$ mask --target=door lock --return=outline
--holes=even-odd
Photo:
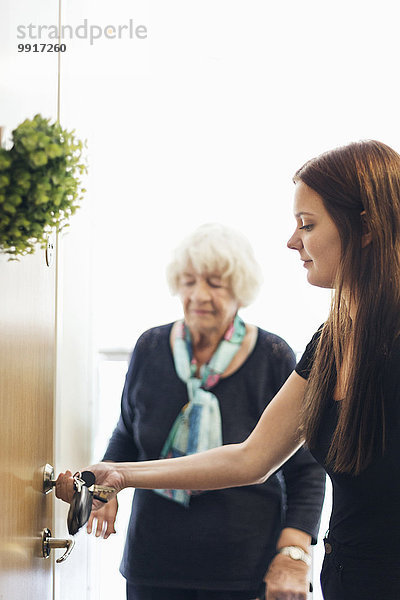
[[[55,481],[53,480],[54,474],[54,469],[52,465],[48,464],[46,464],[43,468],[43,490],[42,490],[44,494],[47,494],[51,492],[55,484]]]
[[[42,533],[42,544],[43,558],[49,558],[51,550],[57,548],[67,548],[64,554],[56,560],[56,563],[60,563],[66,560],[70,554],[76,542],[72,539],[62,539],[52,538],[50,529],[45,528]]]

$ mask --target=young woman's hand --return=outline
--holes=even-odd
[[[96,485],[105,486],[116,489],[114,495],[110,495],[110,499],[116,495],[120,491],[124,488],[124,479],[122,473],[118,469],[119,463],[103,462],[85,468],[85,470],[93,472],[96,478]],[[60,473],[56,482],[56,497],[61,499],[71,504],[75,491],[73,475],[71,471],[68,470],[64,473]],[[94,500],[93,505],[94,510],[100,509],[103,505],[100,501]]]
[[[66,502],[71,503],[75,492],[74,481],[73,476],[71,471],[68,470],[64,473],[60,473],[56,481],[55,492],[57,498],[61,499]]]

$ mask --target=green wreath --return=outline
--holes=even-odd
[[[52,123],[38,114],[31,120],[25,120],[12,133],[13,144],[10,150],[0,148],[0,251],[9,255],[11,261],[22,255],[33,253],[37,244],[46,248],[48,236],[51,231],[60,231],[68,226],[67,221],[77,210],[86,190],[81,187],[81,177],[86,171],[86,166],[82,160],[83,143],[75,137],[75,132],[62,129],[59,123]]]

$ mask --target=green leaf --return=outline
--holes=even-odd
[[[38,167],[43,166],[47,164],[48,160],[46,153],[43,151],[38,151],[36,152],[31,154],[30,156],[30,160],[33,166]]]
[[[3,210],[7,213],[12,215],[16,213],[16,210],[15,206],[14,206],[8,202],[4,202],[2,206]]]
[[[0,174],[0,188],[4,188],[8,186],[10,182],[10,178],[9,175],[4,174]]]

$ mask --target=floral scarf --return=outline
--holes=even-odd
[[[216,385],[238,351],[243,341],[246,331],[245,323],[237,314],[226,332],[209,362],[200,367],[200,378],[196,376],[198,365],[193,355],[191,335],[188,326],[182,321],[178,322],[177,335],[174,343],[173,354],[176,371],[181,380],[187,384],[188,402],[182,409],[171,429],[161,453],[161,458],[170,458],[192,454],[214,448],[222,445],[222,430],[219,403],[215,395],[209,390]],[[155,490],[155,492],[184,505],[188,506],[191,496],[194,492],[190,490],[162,490]]]

